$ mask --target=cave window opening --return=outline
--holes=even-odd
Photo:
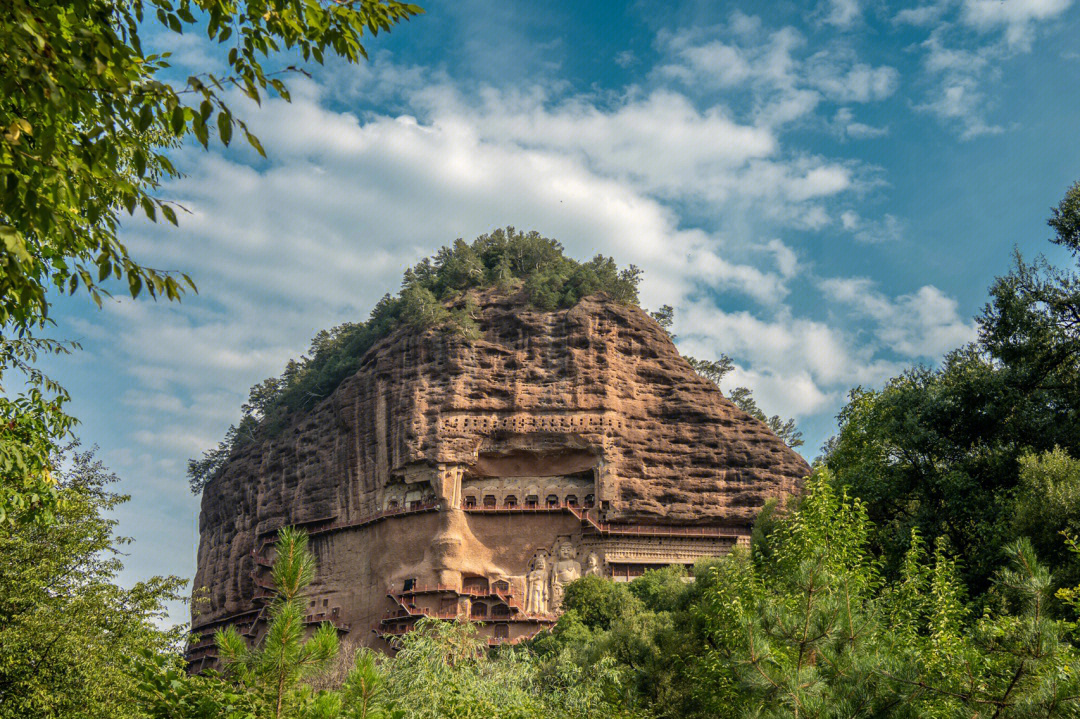
[[[528,495],[525,499],[525,506],[528,508],[536,508],[538,505],[538,495]]]
[[[498,580],[492,584],[493,590],[498,593],[502,593],[504,594],[509,593],[510,589],[509,581],[502,580]]]
[[[410,591],[415,588],[416,582],[416,578],[409,578],[404,580],[403,591]]]
[[[487,593],[489,584],[486,577],[476,576],[465,577],[463,581],[463,587],[465,591],[481,594]]]
[[[571,494],[566,496],[565,503],[568,506],[572,507],[576,507],[578,503],[578,500],[576,495]]]
[[[475,618],[486,618],[487,614],[487,605],[482,602],[476,602],[472,604],[470,611],[470,617]]]
[[[464,500],[464,504],[465,508],[472,508],[476,507],[477,502],[476,501],[476,497],[471,495],[467,495]]]
[[[518,502],[516,496],[511,494],[506,496],[503,503],[504,507],[509,508],[513,508],[517,507]]]
[[[509,607],[505,604],[497,604],[492,607],[492,617],[507,617],[510,615],[510,611]]]
[[[494,626],[494,639],[509,639],[509,625],[505,623],[501,623]]]
[[[483,499],[483,503],[485,508],[496,508],[496,499],[494,495],[485,495]]]
[[[592,508],[595,504],[595,496],[592,494],[587,494],[584,498],[583,506],[586,508]]]
[[[559,506],[559,500],[558,496],[554,494],[547,495],[546,506],[550,508]]]

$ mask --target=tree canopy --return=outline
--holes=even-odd
[[[1017,518],[1044,514],[1046,529],[1035,534],[1042,555],[1067,561],[1058,571],[1059,582],[1080,574],[1080,566],[1067,554],[1058,532],[1073,528],[1077,521],[1076,508],[1066,503],[1048,510],[1034,486],[1059,486],[1058,498],[1066,499],[1075,480],[1067,459],[1080,457],[1080,299],[1080,267],[1056,268],[1040,257],[1030,264],[1017,254],[1013,269],[993,282],[989,300],[978,320],[979,340],[948,354],[938,368],[914,367],[877,389],[855,388],[839,417],[839,434],[829,443],[826,460],[839,482],[863,499],[876,526],[874,540],[890,568],[898,568],[915,528],[925,537],[943,537],[964,560],[961,571],[976,593],[987,589],[1007,543],[1018,536]],[[1049,224],[1057,233],[1052,241],[1073,249],[1075,228],[1080,226],[1080,185],[1074,185],[1051,213]]]
[[[160,194],[162,179],[180,177],[169,152],[191,137],[205,148],[216,140],[227,146],[239,134],[262,155],[262,145],[225,101],[234,90],[258,104],[270,94],[289,100],[288,75],[303,72],[303,64],[335,56],[353,64],[366,57],[365,39],[423,12],[415,5],[394,0],[11,0],[0,3],[0,376],[27,381],[26,392],[0,397],[0,521],[51,521],[57,495],[49,458],[75,421],[63,410],[69,395],[35,367],[39,353],[69,351],[73,346],[39,337],[49,323],[50,294],[83,291],[98,305],[113,291],[177,300],[196,285],[186,274],[147,266],[131,256],[119,235],[123,220],[137,213],[177,225],[179,206]],[[170,52],[143,43],[157,31],[165,36],[153,38],[167,48],[169,39],[185,32],[203,34],[219,48],[218,64],[185,77],[170,65]]]
[[[175,577],[153,577],[129,587],[121,586],[122,553],[128,540],[115,534],[116,520],[108,517],[128,498],[111,490],[117,478],[90,453],[71,448],[64,457],[56,457],[58,505],[52,523],[0,523],[0,716],[4,719],[19,717],[48,719],[74,716],[105,719],[140,717],[134,704],[136,679],[130,674],[130,663],[147,654],[158,657],[174,655],[183,637],[180,629],[160,631],[158,625],[165,615],[165,602],[177,599],[184,582]]]

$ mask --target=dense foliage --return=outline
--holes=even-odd
[[[971,608],[955,558],[939,541],[932,548],[915,532],[894,579],[886,579],[872,550],[873,527],[864,504],[838,488],[826,469],[816,471],[800,503],[756,535],[754,546],[696,564],[692,578],[679,566],[650,572],[626,585],[589,575],[567,586],[563,614],[554,629],[524,647],[488,651],[472,623],[421,619],[415,631],[399,638],[394,656],[379,656],[365,649],[340,654],[335,633],[327,624],[306,639],[289,604],[302,596],[313,565],[300,532],[281,537],[274,573],[280,592],[265,640],[249,648],[235,632],[217,635],[226,673],[187,677],[161,656],[139,664],[140,710],[152,717],[286,717],[431,719],[465,717],[805,717],[1073,717],[1080,714],[1080,654],[1072,642],[1077,627],[1052,610],[1052,578],[1026,539],[1008,545],[992,583],[993,599],[978,613]]]
[[[603,291],[619,303],[637,305],[640,272],[635,266],[620,270],[613,259],[599,255],[584,263],[565,256],[561,243],[534,232],[522,233],[511,227],[480,236],[470,244],[460,239],[451,246],[445,246],[432,258],[426,258],[406,271],[397,296],[386,295],[376,304],[367,322],[349,323],[317,333],[306,356],[288,363],[282,376],[267,379],[252,388],[239,425],[230,428],[224,441],[188,464],[192,491],[197,493],[213,478],[236,448],[254,439],[257,431],[273,433],[281,428],[290,412],[313,407],[359,368],[365,353],[378,341],[402,326],[417,329],[438,328],[470,338],[475,336],[474,308],[465,293],[469,290],[496,287],[520,289],[529,303],[543,311],[571,307],[584,297]]]
[[[164,615],[164,602],[175,598],[183,583],[175,578],[153,578],[125,589],[116,582],[122,566],[120,553],[127,540],[113,534],[116,522],[107,515],[128,498],[110,491],[109,485],[117,480],[88,452],[72,452],[66,460],[54,457],[54,465],[67,468],[58,472],[56,513],[51,524],[20,522],[0,524],[0,718],[40,719],[78,717],[108,719],[140,716],[134,704],[135,680],[128,670],[131,662],[143,655],[162,657],[175,653],[181,632],[161,632],[156,624]]]
[[[694,582],[686,584],[676,568],[650,573],[626,586],[586,577],[567,594],[568,607],[551,636],[535,642],[541,673],[549,662],[572,661],[583,667],[612,658],[625,691],[610,698],[628,711],[659,717],[856,717],[991,717],[1074,716],[1080,711],[1080,656],[1067,638],[1072,626],[1049,612],[1050,576],[1026,541],[1006,547],[1007,560],[995,576],[996,604],[978,616],[968,606],[956,562],[940,544],[931,551],[916,533],[895,580],[884,580],[871,548],[872,527],[862,503],[837,490],[827,472],[821,471],[809,482],[804,501],[751,551],[740,550],[721,560],[696,566]]]
[[[293,63],[336,56],[352,64],[367,56],[362,40],[421,12],[418,6],[391,0],[6,0],[0,4],[0,378],[14,376],[28,384],[20,395],[7,390],[0,399],[0,520],[51,521],[57,497],[50,458],[74,422],[64,409],[68,394],[36,369],[37,354],[69,351],[72,346],[39,337],[49,324],[49,292],[86,292],[98,305],[116,283],[134,298],[142,293],[175,301],[195,285],[189,277],[141,265],[118,238],[121,221],[137,212],[176,224],[179,207],[158,195],[162,178],[180,177],[167,153],[192,136],[205,149],[214,137],[227,146],[236,131],[261,154],[263,147],[225,102],[232,89],[257,102],[269,94],[290,99],[283,77],[303,70]],[[218,65],[184,78],[170,68],[169,54],[143,45],[147,36],[166,43],[185,31],[203,33],[221,48]],[[265,67],[277,59],[282,67]]]
[[[840,416],[840,432],[827,448],[827,461],[839,481],[864,500],[875,526],[874,544],[893,572],[909,547],[912,528],[929,537],[945,537],[951,550],[964,558],[962,573],[975,593],[985,591],[1008,543],[1030,529],[1031,517],[1044,515],[1044,528],[1035,534],[1045,557],[1066,560],[1058,532],[1074,528],[1078,521],[1077,506],[1066,501],[1076,479],[1064,456],[1080,457],[1080,299],[1080,275],[1076,269],[1055,269],[1042,259],[1030,264],[1017,257],[1013,271],[997,279],[990,290],[990,300],[979,319],[979,341],[950,353],[938,368],[916,367],[887,383],[880,391],[856,387]],[[1076,228],[1080,226],[1080,185],[1075,185],[1054,211],[1050,223],[1058,232],[1053,241],[1077,252]],[[1030,489],[1038,483],[1055,485],[1064,504],[1046,507],[1046,498]],[[1080,564],[1071,560],[1055,569],[1059,579],[1071,581],[1080,575]],[[1047,480],[1047,472],[1061,477]]]

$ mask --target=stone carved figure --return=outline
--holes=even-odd
[[[548,614],[548,568],[545,555],[541,553],[537,555],[532,564],[532,569],[526,574],[526,586],[525,611],[529,614]]]
[[[584,575],[600,575],[600,561],[598,556],[595,552],[591,552],[586,559],[586,565],[584,571]]]
[[[581,576],[581,565],[576,559],[576,550],[569,541],[565,541],[559,546],[556,554],[557,558],[552,568],[551,587],[551,605],[557,609],[561,606],[566,585],[577,579]]]

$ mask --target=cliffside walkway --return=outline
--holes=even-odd
[[[599,521],[599,509],[564,503],[541,506],[479,506],[461,507],[468,514],[507,514],[512,515],[568,512],[578,519],[586,533],[605,535],[702,537],[730,538],[734,543],[740,534],[727,527],[626,524]],[[250,574],[255,588],[252,597],[258,607],[192,626],[192,633],[216,630],[230,624],[235,625],[245,637],[253,638],[264,616],[265,608],[275,592],[272,581],[259,575],[259,570],[272,568],[273,560],[266,555],[266,550],[274,545],[279,528],[259,531],[260,542],[250,551],[254,564]],[[318,537],[341,531],[364,528],[389,519],[438,511],[442,506],[437,502],[418,502],[406,506],[385,509],[347,521],[338,521],[336,515],[301,521],[291,525],[307,529],[309,537]],[[440,612],[410,608],[399,598],[406,593],[451,592],[475,598],[497,597],[515,611],[510,617],[501,617],[498,621],[522,621],[553,622],[556,617],[545,615],[529,616],[511,595],[491,591],[484,592],[440,586],[415,587],[409,592],[388,593],[409,615],[389,618],[383,620],[425,616],[443,619],[462,619],[477,621],[481,619],[458,616],[457,612]],[[213,657],[212,638],[202,640],[189,646],[189,660]],[[350,631],[350,626],[318,614],[310,623],[330,621],[342,632]],[[386,635],[388,627],[383,626],[377,631]]]

